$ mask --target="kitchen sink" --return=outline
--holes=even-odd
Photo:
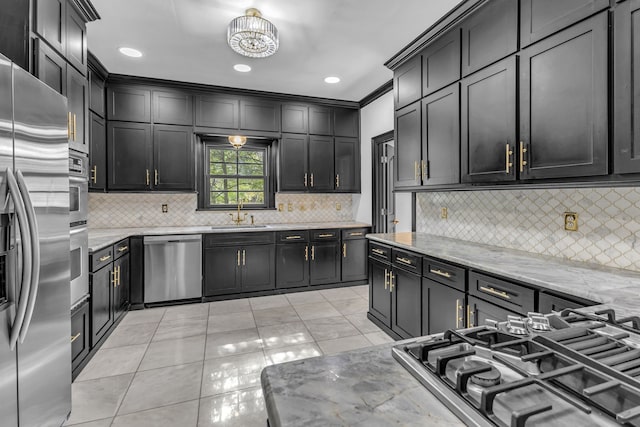
[[[261,224],[262,225],[229,225],[211,226],[210,229],[213,230],[245,230],[256,229],[267,228],[270,226]]]

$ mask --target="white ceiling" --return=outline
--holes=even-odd
[[[462,0],[175,0],[92,0],[102,19],[88,24],[88,45],[93,54],[103,63],[110,73],[114,73],[266,91],[358,101],[389,80],[393,74],[382,64],[410,42]],[[247,58],[232,51],[226,43],[226,27],[232,19],[243,14],[248,7],[255,7],[278,28],[280,35],[280,50],[272,57],[260,59]],[[142,51],[144,57],[136,59],[123,56],[117,49],[123,46],[133,47]],[[233,65],[239,63],[249,64],[253,69],[249,74],[233,71]],[[332,85],[323,82],[326,76],[339,76],[342,82]]]

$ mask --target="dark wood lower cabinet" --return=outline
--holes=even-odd
[[[250,291],[266,290],[275,288],[275,254],[276,250],[274,245],[255,245],[242,248],[241,290],[245,292]]]
[[[274,289],[275,285],[275,246],[270,244],[262,245],[245,245],[210,247],[204,249],[204,296],[211,296]]]
[[[451,288],[447,286],[430,279],[422,278],[422,335],[433,334],[443,332],[449,329],[457,329],[465,327],[465,293],[459,290]]]
[[[299,242],[276,245],[276,260],[277,264],[276,269],[276,288],[291,288],[305,286],[309,285],[309,245],[305,242]]]
[[[237,293],[241,292],[240,283],[238,279],[239,247],[221,247],[206,248],[204,251],[204,296],[210,296]]]
[[[114,320],[116,320],[128,310],[129,296],[130,272],[130,255],[127,254],[115,260],[114,263],[114,270],[116,273],[116,283],[113,289],[114,294],[113,298]]]
[[[91,324],[92,338],[91,345],[95,346],[109,328],[113,322],[112,292],[112,280],[113,272],[111,264],[95,272],[90,274],[91,310]]]
[[[502,321],[506,320],[508,315],[522,316],[518,313],[516,313],[493,304],[471,296],[468,296],[468,326],[474,326],[485,325],[487,320],[491,320]]]
[[[380,263],[379,261],[369,260],[369,280],[370,284],[369,295],[369,312],[387,327],[391,329],[391,294],[388,283],[388,279],[391,268],[389,264]]]
[[[352,240],[344,240],[342,244],[342,261],[341,266],[342,282],[356,281],[361,280],[366,280],[368,276],[367,273],[367,239],[356,239]]]
[[[331,241],[327,242],[311,242],[310,277],[310,284],[315,285],[332,283],[336,283],[340,281],[340,266],[339,241]]]
[[[421,283],[421,276],[395,268],[392,271],[391,283],[392,307],[392,324],[391,329],[403,338],[408,338],[420,336],[422,324],[421,319],[422,294]]]
[[[571,309],[583,307],[586,305],[569,299],[567,299],[559,296],[546,294],[547,293],[539,293],[539,298],[538,311],[543,314],[550,313],[553,311],[559,312],[565,309]]]
[[[88,354],[90,349],[90,337],[89,302],[85,302],[71,313],[71,336],[72,366],[72,370],[76,369]]]

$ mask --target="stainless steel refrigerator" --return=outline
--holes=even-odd
[[[67,102],[65,98],[0,55],[0,189],[2,196],[0,207],[0,425],[25,427],[60,426],[66,419],[71,409],[70,285],[69,222],[69,199]]]

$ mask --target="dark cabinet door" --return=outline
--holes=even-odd
[[[329,242],[311,242],[310,284],[315,285],[332,283],[336,283],[340,282],[340,274],[339,241],[331,241]]]
[[[73,311],[71,315],[71,348],[72,370],[76,369],[88,354],[90,349],[90,329],[89,302],[85,302],[83,305]]]
[[[421,181],[421,174],[420,170],[422,157],[421,148],[421,102],[418,101],[395,112],[395,157],[394,188],[414,187],[420,185]]]
[[[614,94],[613,98],[614,106],[613,146],[614,154],[614,173],[640,173],[640,43],[636,42],[640,39],[640,0],[627,0],[617,5],[614,14],[615,19],[614,28]]]
[[[351,240],[344,240],[342,244],[341,273],[342,271],[342,282],[366,280],[368,278],[367,263],[367,239],[355,239]]]
[[[457,329],[465,327],[465,293],[459,290],[454,289],[430,279],[422,278],[422,335],[440,333],[450,329]]]
[[[116,320],[127,311],[129,299],[130,255],[127,254],[115,260],[113,265],[116,283],[113,289],[113,300],[114,320]]]
[[[524,50],[521,55],[520,128],[521,145],[518,149],[526,162],[519,166],[522,179],[575,177],[583,176],[606,175],[608,170],[608,16],[606,11],[564,31],[548,38]]]
[[[193,154],[192,127],[188,126],[153,125],[153,162],[154,166],[153,175],[153,184],[152,188],[158,190],[193,190],[195,181],[194,174],[194,158]]]
[[[335,171],[335,190],[339,192],[359,192],[361,188],[360,163],[361,163],[359,147],[359,139],[355,138],[339,137],[334,137],[334,153],[335,159],[334,163]]]
[[[461,81],[461,162],[462,182],[470,182],[512,181],[516,179],[514,154],[517,150],[516,145],[516,58],[512,57],[486,68]]]
[[[300,242],[296,243],[282,244],[276,246],[276,288],[289,288],[309,285],[309,244]]]
[[[422,95],[426,96],[460,79],[461,49],[461,36],[460,29],[457,28],[450,31],[426,48],[422,53]]]
[[[280,131],[280,104],[273,101],[269,101],[253,99],[240,99],[240,128],[244,130],[253,130],[275,132]]]
[[[334,145],[332,137],[314,136],[309,136],[309,174],[308,188],[314,191],[320,192],[333,190],[335,178],[333,167],[334,159]]]
[[[518,48],[518,2],[511,0],[491,0],[462,22],[462,75],[466,76],[515,52]]]
[[[193,97],[187,94],[178,92],[152,91],[152,110],[154,123],[181,125],[193,125]]]
[[[420,99],[422,95],[422,63],[421,54],[416,56],[404,64],[394,71],[393,83],[395,110],[404,107]]]
[[[234,246],[228,246],[226,247],[213,247],[204,249],[204,296],[211,296],[238,293],[241,292],[241,282],[239,276],[239,272],[241,261],[241,248]]]
[[[460,107],[459,84],[456,83],[423,99],[422,104],[422,144],[423,162],[421,166],[422,184],[427,185],[458,184],[460,180]]]
[[[106,142],[107,130],[105,124],[105,120],[92,112],[90,112],[89,129],[90,127],[89,142],[90,147],[89,152],[90,164],[89,189],[96,190],[106,190],[107,178],[107,160],[106,162],[107,150]]]
[[[112,266],[109,265],[90,275],[91,297],[91,317],[92,347],[99,341],[113,323],[113,300],[112,296],[113,282],[113,273]]]
[[[282,104],[282,114],[281,118],[282,122],[282,132],[291,133],[308,133],[308,106],[296,104],[286,104]]]
[[[389,275],[391,271],[390,265],[374,261],[369,258],[369,280],[370,284],[369,303],[369,312],[386,326],[391,328],[391,292],[389,288]]]
[[[101,117],[105,118],[105,81],[98,75],[95,72],[89,71],[89,109]]]
[[[242,271],[241,273],[242,291],[253,291],[274,289],[276,281],[275,245],[251,245],[242,248]]]
[[[87,134],[88,130],[87,122],[88,100],[88,85],[85,77],[72,67],[67,67],[67,93],[68,109],[71,116],[71,130],[69,133],[69,144],[70,148],[86,153],[90,152],[89,151]]]
[[[239,125],[239,99],[216,95],[200,95],[196,97],[196,113],[195,122],[196,126],[234,129],[238,129]]]
[[[339,108],[334,108],[334,136],[355,137],[356,139],[359,135],[360,119],[359,109]]]
[[[398,269],[393,269],[391,279],[392,311],[392,330],[403,338],[408,338],[420,336],[422,327],[421,314],[422,297],[421,276]]]
[[[309,133],[317,135],[333,135],[333,113],[332,109],[328,107],[310,106],[309,109]]]
[[[575,23],[599,11],[609,7],[609,0],[569,0],[557,1],[535,0],[521,0],[520,24],[521,46],[523,47],[542,39]]]
[[[538,312],[545,314],[551,313],[552,311],[559,312],[565,309],[574,309],[584,307],[584,305],[574,301],[563,298],[559,296],[546,294],[547,293],[539,292],[539,301]]]
[[[280,141],[279,172],[279,191],[303,191],[307,189],[309,182],[309,178],[307,170],[308,148],[308,136],[287,134],[283,136]]]
[[[65,22],[67,11],[67,4],[66,0],[37,0],[34,5],[35,9],[36,22],[35,29],[37,33],[60,53],[65,54],[66,40],[66,33]]]
[[[508,315],[514,315],[520,317],[521,315],[493,304],[471,296],[468,296],[467,300],[468,304],[468,313],[469,317],[467,321],[469,327],[485,325],[487,320],[504,321],[506,320]]]
[[[151,125],[144,124],[109,121],[108,126],[107,146],[108,164],[108,190],[141,190],[150,189],[152,177],[151,158]]]
[[[67,66],[66,61],[62,57],[40,40],[36,40],[34,45],[35,67],[35,76],[49,86],[61,94],[66,95],[66,83],[67,85],[66,72]]]
[[[71,65],[85,75],[87,66],[87,43],[86,24],[84,20],[75,8],[68,4],[67,9],[67,14],[65,22],[66,34],[66,51],[65,55]]]
[[[107,103],[109,120],[150,123],[151,117],[150,108],[151,110],[151,95],[149,90],[126,87],[109,87],[108,92]]]

